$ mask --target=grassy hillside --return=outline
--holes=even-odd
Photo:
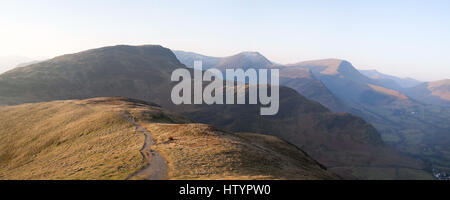
[[[386,168],[394,169],[398,167],[415,169],[425,174],[430,174],[422,170],[426,167],[420,162],[412,158],[405,156],[383,142],[375,128],[360,118],[347,113],[331,113],[324,107],[319,104],[314,104],[291,89],[282,87],[280,91],[281,101],[279,105],[283,105],[276,116],[264,117],[259,116],[258,112],[261,105],[222,105],[200,106],[196,105],[182,106],[182,114],[193,119],[197,122],[209,124],[236,132],[256,132],[281,138],[304,150],[315,159],[331,169],[338,168],[346,168],[347,171],[338,170],[337,173],[347,178],[372,178],[376,176],[367,176],[357,168],[361,167]],[[385,175],[393,179],[402,178],[395,174]],[[349,169],[353,173],[348,173]]]
[[[137,126],[145,127],[154,139],[151,150],[162,153],[168,168],[162,176],[168,179],[338,179],[339,177],[327,171],[319,164],[299,149],[277,138],[253,134],[236,135],[202,124],[188,124],[189,120],[169,113],[155,105],[136,100],[124,98],[95,98],[97,99],[57,101],[44,103],[28,104],[0,108],[0,179],[144,179],[149,177],[134,175],[147,167],[153,156],[146,157],[143,149],[145,138]]]
[[[114,109],[110,106],[93,106],[80,101],[62,101],[56,102],[23,105],[0,108],[0,179],[124,179],[130,174],[142,167],[144,163],[140,154],[139,150],[144,140],[143,136],[134,133],[134,127],[120,116],[120,108]]]
[[[231,134],[207,125],[201,124],[144,124],[145,127],[154,134],[157,141],[155,147],[168,161],[169,171],[169,178],[174,179],[268,179],[296,179],[300,180],[313,179],[337,179],[338,177],[327,171],[303,152],[294,146],[274,137],[255,134]]]
[[[275,136],[287,141],[303,149],[315,159],[327,166],[339,167],[365,166],[370,167],[403,166],[408,165],[419,170],[424,168],[423,163],[400,154],[383,143],[379,134],[372,126],[360,118],[349,114],[343,114],[331,113],[327,108],[316,102],[307,99],[294,90],[286,87],[280,87],[280,110],[276,116],[263,116],[259,115],[261,105],[183,105],[177,106],[172,103],[170,97],[171,88],[176,83],[170,81],[170,76],[173,70],[179,68],[185,68],[170,50],[156,45],[146,46],[120,46],[106,47],[58,57],[50,60],[14,70],[0,75],[0,104],[15,104],[53,100],[70,99],[81,99],[102,96],[123,96],[157,103],[167,110],[189,117],[193,122],[210,124],[228,131],[258,133]]]
[[[78,99],[97,97],[127,96],[126,97],[148,100],[160,104],[166,102],[170,96],[169,86],[171,72],[180,67],[184,67],[176,58],[170,50],[157,45],[139,46],[141,47],[123,46],[108,47],[85,51],[79,53],[60,56],[43,62],[12,70],[0,75],[0,105],[4,104],[9,105],[55,100]]]

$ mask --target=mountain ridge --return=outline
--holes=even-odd
[[[329,171],[302,151],[278,138],[256,134],[236,134],[224,131],[208,125],[192,123],[187,119],[169,112],[154,104],[143,101],[121,97],[57,101],[5,107],[0,108],[0,116],[3,120],[0,124],[0,159],[0,179],[31,179],[35,180],[74,179],[109,179],[113,180],[134,179],[194,179],[215,180],[222,179],[238,180],[282,179],[307,180],[342,179]],[[138,173],[155,166],[165,169],[153,169],[157,176],[151,176],[147,173]],[[157,154],[163,155],[162,160],[163,166],[159,166],[155,163]],[[251,159],[243,159],[242,155],[249,155]],[[146,149],[147,142],[151,144],[151,149]]]
[[[433,95],[427,84],[413,88],[404,88],[397,84],[393,76],[386,76],[390,79],[381,79],[368,75],[363,75],[364,71],[357,70],[349,61],[332,58],[318,60],[306,61],[285,65],[277,65],[273,67],[280,69],[280,84],[292,88],[309,98],[317,101],[334,111],[343,112],[349,112],[357,116],[363,117],[367,121],[373,124],[381,134],[385,141],[405,153],[419,157],[436,167],[450,168],[450,157],[446,156],[450,149],[443,144],[450,142],[450,138],[446,133],[450,127],[448,122],[450,118],[450,111],[447,107],[447,101],[442,100],[438,95],[445,95],[445,89],[441,89],[441,94]]]
[[[332,113],[326,108],[316,102],[310,101],[292,89],[285,87],[280,87],[280,112],[274,116],[259,116],[260,105],[174,105],[170,100],[170,89],[176,84],[170,81],[172,70],[180,68],[187,68],[181,64],[171,50],[160,46],[121,46],[106,47],[58,57],[50,60],[35,64],[0,75],[0,102],[7,104],[13,104],[66,99],[80,99],[98,97],[123,96],[153,102],[172,112],[181,114],[196,122],[209,124],[232,132],[256,132],[281,138],[303,149],[315,159],[327,166],[340,167],[346,167],[345,173],[351,171],[352,177],[358,177],[359,172],[351,166],[367,166],[379,168],[397,166],[401,168],[408,166],[413,167],[420,171],[425,167],[423,163],[401,154],[383,143],[377,130],[360,118],[349,114],[342,114]],[[393,175],[392,179],[399,178]]]
[[[442,106],[450,107],[450,79],[445,79],[443,80],[431,82],[426,82],[421,84],[414,87],[408,88],[405,91],[406,94],[428,104],[432,104]]]
[[[245,70],[249,68],[258,69],[280,69],[280,84],[293,88],[302,95],[319,102],[335,112],[347,112],[349,109],[327,89],[320,80],[316,79],[314,75],[310,71],[306,71],[302,69],[289,69],[284,65],[273,63],[258,52],[251,52],[259,58],[254,60],[262,60],[263,63],[246,61],[241,60],[246,58],[242,56],[249,52],[243,52],[227,57],[212,57],[185,51],[174,51],[180,62],[193,69],[193,63],[195,59],[201,60],[205,60],[207,64],[204,64],[204,69],[216,68],[220,70],[224,73],[226,68],[231,69],[241,68]],[[208,62],[212,59],[215,59],[215,62]],[[227,64],[220,64],[225,63]]]

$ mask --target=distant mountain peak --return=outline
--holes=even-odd
[[[247,52],[242,52],[238,54],[223,58],[217,66],[214,66],[219,69],[232,68],[245,68],[243,69],[252,68],[268,68],[272,66],[274,64],[261,54],[258,52],[245,51]]]
[[[328,58],[330,59],[326,59],[316,60],[306,61],[290,65],[291,66],[300,66],[309,68],[315,73],[319,73],[324,75],[328,75],[349,74],[347,73],[355,74],[359,74],[359,73],[353,65],[349,62],[345,60],[332,58]]]
[[[257,52],[249,51],[245,51],[243,52],[242,52],[233,56],[229,56],[232,57],[243,57],[247,59],[250,59],[251,61],[264,62],[269,63],[273,63],[270,61],[264,56],[261,53]]]
[[[368,70],[363,70],[370,73],[380,73],[375,69],[366,69]]]
[[[256,51],[244,51],[242,52],[241,52],[235,55],[249,56],[262,57],[264,57],[262,54]]]
[[[333,58],[329,58],[327,59],[323,59],[315,60],[303,61],[292,65],[302,65],[319,66],[336,67],[337,67],[345,60]]]

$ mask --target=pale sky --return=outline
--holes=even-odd
[[[382,72],[403,77],[408,76],[427,81],[450,78],[450,0],[402,0],[390,1],[386,0],[370,1],[353,0],[279,1],[263,1],[259,0],[247,1],[193,1],[176,1],[164,0],[158,1],[88,0],[0,0],[0,56],[17,55],[31,58],[44,57],[50,58],[56,56],[104,46],[120,44],[138,45],[147,44],[159,44],[172,49],[192,51],[213,56],[226,56],[245,51],[258,51],[271,60],[280,63],[290,63],[312,59],[333,58],[345,59],[353,63],[357,68],[364,69],[374,68]]]

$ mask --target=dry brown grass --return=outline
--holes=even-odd
[[[335,179],[339,177],[321,168],[317,163],[295,147],[275,137],[255,134],[234,134],[222,131],[210,126],[202,124],[174,124],[146,123],[142,123],[154,136],[157,141],[153,148],[162,154],[168,161],[169,171],[168,175],[170,179],[231,179],[235,180],[250,179]]]
[[[369,87],[370,87],[374,90],[381,93],[392,96],[396,97],[403,100],[407,100],[408,98],[408,97],[404,95],[399,92],[382,87],[370,84],[369,83]]]
[[[46,103],[28,104],[0,108],[0,179],[125,179],[144,167],[147,161],[139,152],[144,143],[144,134],[135,131],[136,127],[126,118],[131,116],[150,132],[156,140],[152,148],[164,156],[168,163],[168,179],[337,179],[337,176],[325,170],[316,162],[296,147],[274,137],[254,134],[235,134],[219,130],[205,124],[188,124],[189,120],[169,113],[157,106],[140,101],[122,98],[97,98],[85,100],[58,101]]]
[[[143,166],[143,161],[139,151],[144,140],[143,135],[133,133],[135,128],[120,116],[120,109],[112,109],[111,106],[88,105],[75,101],[58,101],[48,103],[28,104],[17,106],[0,108],[0,179],[123,179]]]

